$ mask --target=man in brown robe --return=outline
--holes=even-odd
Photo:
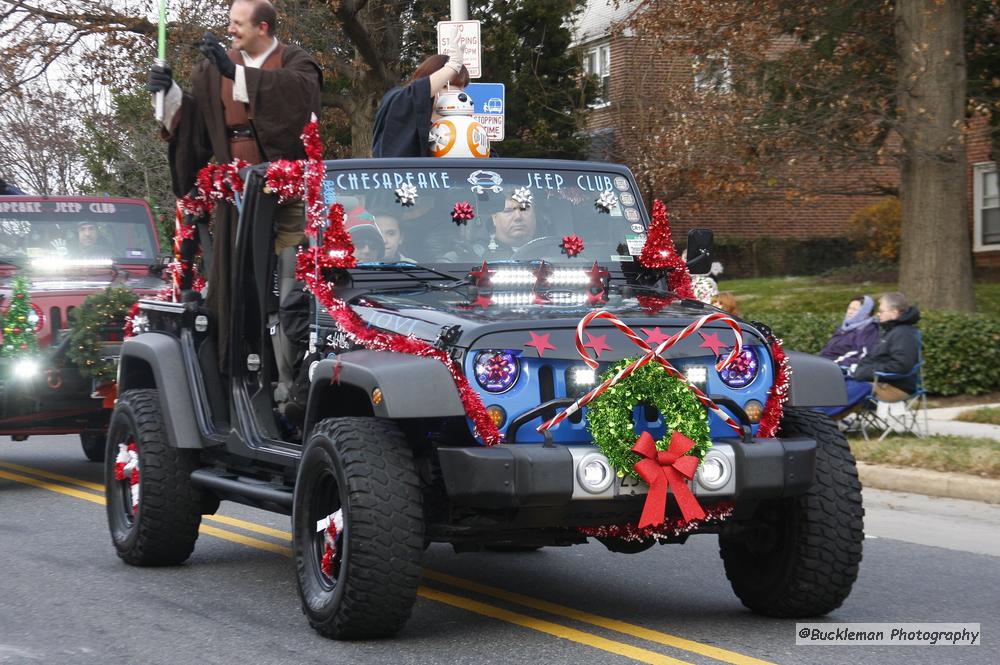
[[[321,69],[302,48],[281,43],[273,34],[278,16],[268,0],[236,0],[231,4],[228,32],[234,48],[226,53],[215,37],[207,32],[200,47],[206,59],[192,70],[191,91],[183,91],[172,80],[169,67],[152,67],[147,88],[153,93],[165,91],[163,130],[169,144],[169,158],[174,195],[182,197],[193,188],[198,171],[212,160],[225,164],[237,157],[253,164],[281,159],[305,159],[300,134],[313,113],[320,113]],[[235,207],[222,202],[215,209],[212,249],[209,265],[207,306],[215,316],[221,367],[227,368],[229,317],[233,280],[231,261],[237,218]],[[280,209],[276,216],[275,245],[276,254],[303,241],[304,214],[301,203]]]

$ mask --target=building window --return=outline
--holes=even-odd
[[[974,179],[973,189],[974,203],[974,249],[978,251],[988,250],[993,251],[1000,250],[1000,190],[997,167],[995,162],[975,164],[973,171]]]
[[[588,77],[593,76],[598,79],[598,88],[596,97],[592,103],[592,107],[599,107],[608,105],[610,100],[610,44],[607,43],[588,48],[584,56],[584,72]]]
[[[717,54],[701,57],[696,57],[692,65],[694,72],[694,85],[696,91],[706,93],[710,92],[729,93],[732,89],[732,74],[728,54]]]

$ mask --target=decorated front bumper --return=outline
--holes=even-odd
[[[550,507],[595,500],[625,500],[648,493],[648,484],[630,475],[617,476],[604,455],[593,446],[550,446],[535,444],[503,444],[491,447],[440,447],[438,453],[442,476],[449,499],[457,504],[482,508]],[[796,496],[806,491],[813,481],[816,449],[816,440],[796,437],[755,439],[749,444],[734,439],[715,441],[692,480],[685,483],[699,500],[714,501]]]

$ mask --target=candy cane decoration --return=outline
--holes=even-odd
[[[115,461],[114,473],[116,480],[123,481],[127,479],[130,484],[130,495],[133,512],[137,512],[140,498],[140,483],[139,460],[136,443],[130,441],[127,445],[123,443],[119,444],[119,451]]]
[[[595,319],[605,319],[609,321],[634,343],[645,351],[644,355],[620,370],[547,422],[542,423],[536,431],[543,432],[557,425],[563,420],[581,409],[603,392],[653,360],[659,363],[668,374],[686,383],[700,402],[738,433],[743,434],[740,425],[728,414],[720,408],[696,386],[687,381],[686,377],[669,363],[661,354],[679,341],[691,335],[710,322],[718,321],[729,326],[735,333],[735,344],[728,356],[717,361],[715,370],[720,371],[736,358],[742,352],[742,333],[738,323],[727,315],[720,313],[706,315],[664,341],[653,349],[627,325],[610,312],[598,310],[583,316],[577,327],[576,348],[584,361],[591,369],[598,369],[599,363],[590,357],[584,345],[583,334],[587,326]]]

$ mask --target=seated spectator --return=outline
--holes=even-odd
[[[738,317],[742,316],[740,308],[734,295],[730,292],[721,292],[712,298],[711,305],[733,316]]]
[[[858,295],[849,302],[843,322],[835,331],[820,353],[821,356],[832,360],[846,372],[854,367],[874,349],[879,340],[879,327],[877,319],[873,316],[874,302],[868,295]]]
[[[880,299],[878,314],[882,335],[876,347],[852,369],[846,374],[847,405],[839,407],[826,407],[818,410],[835,417],[843,415],[873,393],[875,372],[883,372],[897,374],[906,374],[914,368],[919,359],[919,343],[916,325],[920,318],[917,307],[908,305],[904,295],[898,292],[884,294]],[[916,377],[908,376],[897,379],[879,381],[875,396],[882,401],[900,401],[916,389]]]

